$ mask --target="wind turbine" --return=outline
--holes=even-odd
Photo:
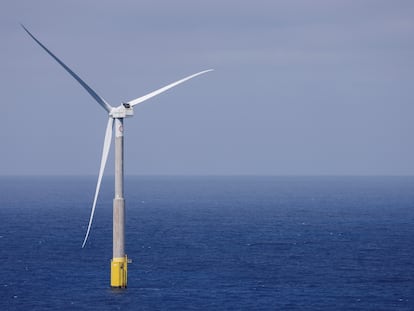
[[[113,202],[113,257],[111,261],[111,287],[118,288],[125,288],[127,285],[127,269],[128,259],[125,253],[125,206],[123,185],[124,181],[123,152],[124,154],[124,131],[123,122],[125,118],[133,116],[133,107],[182,83],[193,78],[213,70],[209,69],[193,74],[140,97],[127,102],[121,103],[117,108],[110,105],[90,87],[75,73],[37,39],[33,36],[25,26],[21,25],[31,38],[38,44],[75,79],[79,82],[82,86],[108,114],[109,118],[107,123],[99,173],[90,217],[82,248],[84,247],[88,239],[93,219],[98,196],[105,167],[111,144],[113,129],[115,132],[115,194]]]

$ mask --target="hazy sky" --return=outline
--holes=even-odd
[[[387,175],[414,174],[414,78],[414,1],[313,0],[289,1],[189,1],[50,1],[6,1],[0,3],[0,80],[2,100],[0,175],[21,174],[97,174],[107,119],[105,111],[51,58],[19,26],[20,22],[112,105],[135,98],[192,73],[210,68],[216,69],[135,107],[135,117],[125,121],[126,141],[125,167],[127,174],[243,174],[302,175],[337,174]],[[106,171],[112,175],[113,157],[112,151]]]

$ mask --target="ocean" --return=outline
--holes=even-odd
[[[133,261],[128,267],[128,289],[112,290],[109,285],[110,260],[112,256],[112,209],[113,179],[105,176],[89,240],[85,248],[81,248],[91,208],[96,177],[40,177],[0,177],[0,310],[414,310],[414,177],[272,177],[250,176],[126,176],[125,193],[127,214],[126,229],[126,252]]]

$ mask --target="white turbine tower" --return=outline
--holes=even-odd
[[[97,101],[100,106],[107,111],[109,117],[106,129],[99,174],[90,217],[86,234],[82,245],[82,249],[85,245],[89,235],[104,171],[111,144],[113,128],[115,122],[115,196],[113,202],[113,257],[111,261],[111,287],[124,288],[127,286],[127,267],[128,259],[125,253],[125,209],[123,185],[124,180],[123,155],[123,139],[124,135],[123,126],[123,122],[124,118],[133,116],[133,107],[188,80],[213,70],[211,69],[199,72],[172,83],[148,94],[122,104],[116,107],[111,106],[76,74],[31,34],[27,28],[21,25],[33,40],[38,44],[66,70],[73,78],[77,80],[88,93]]]

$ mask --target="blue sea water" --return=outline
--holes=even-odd
[[[125,193],[127,209],[126,250],[133,263],[128,266],[128,289],[112,290],[109,286],[110,259],[112,255],[112,180],[108,176],[104,181],[89,242],[85,249],[80,249],[89,216],[96,177],[0,177],[0,310],[414,310],[414,177],[159,177],[127,177]]]

